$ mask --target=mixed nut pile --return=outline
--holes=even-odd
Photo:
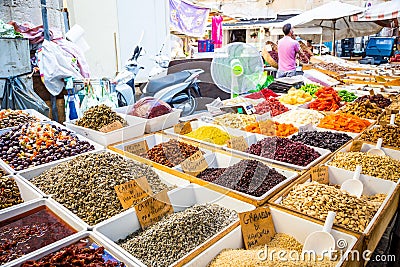
[[[256,122],[256,116],[253,115],[239,114],[228,113],[220,116],[216,117],[214,121],[215,124],[227,127],[240,129],[244,128],[248,125]]]
[[[328,165],[347,170],[351,171],[355,171],[357,165],[361,165],[363,174],[383,179],[390,180],[397,183],[400,176],[400,161],[391,158],[387,156],[370,155],[366,153],[360,152],[338,152],[328,164]]]
[[[305,182],[307,183],[296,185],[284,198],[281,203],[284,207],[297,211],[324,221],[326,218],[329,211],[333,211],[336,212],[335,223],[353,231],[363,232],[379,208],[379,205],[351,195],[345,191],[329,185],[322,184],[315,182]]]
[[[151,167],[134,161],[125,159],[119,155],[107,152],[93,153],[79,156],[69,161],[60,164],[46,171],[42,174],[32,179],[31,182],[44,192],[66,207],[90,225],[94,225],[107,219],[123,211],[122,207],[115,191],[114,187],[137,178],[146,177],[154,194],[155,194],[168,187],[161,180]]]
[[[358,101],[350,103],[349,103],[339,110],[343,113],[345,113],[357,116],[361,118],[371,119],[372,120],[376,120],[383,110],[374,103],[373,104],[370,100],[367,100],[363,101]]]
[[[183,257],[195,248],[225,228],[232,223],[238,220],[237,213],[214,204],[206,204],[202,205],[196,205],[181,212],[171,214],[143,231],[134,232],[125,239],[118,241],[119,245],[148,266],[168,266]]]
[[[76,125],[79,126],[92,129],[98,131],[103,127],[111,124],[118,121],[124,126],[127,126],[127,122],[119,115],[115,112],[109,107],[103,104],[96,106],[92,107],[85,112],[82,118],[76,121]]]
[[[380,137],[383,139],[383,145],[388,146],[397,147],[395,148],[400,148],[400,127],[396,126],[388,125],[381,125],[379,126],[370,128],[361,135],[360,139],[362,140],[371,142],[376,143]]]

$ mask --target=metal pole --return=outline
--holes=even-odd
[[[47,9],[47,5],[46,0],[41,0],[41,9],[43,25],[44,33],[44,38],[45,40],[50,41],[50,37],[48,21]],[[53,96],[51,93],[50,99],[51,97],[52,114],[52,118],[53,120],[58,122],[59,120],[58,115],[58,111],[56,103],[56,96]]]
[[[336,56],[336,20],[331,21],[333,22],[333,40],[332,44],[333,50],[333,56]]]

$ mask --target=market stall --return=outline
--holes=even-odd
[[[280,264],[279,260],[262,249],[279,249],[300,255],[307,244],[307,236],[320,230],[333,213],[331,234],[335,245],[331,251],[336,257],[323,257],[315,266],[364,266],[370,258],[351,258],[354,252],[374,251],[398,209],[400,168],[399,115],[400,98],[396,65],[368,66],[329,56],[314,57],[296,86],[283,92],[274,88],[270,82],[251,93],[221,101],[216,100],[208,106],[209,111],[188,121],[180,117],[181,112],[160,101],[145,105],[135,105],[118,108],[96,103],[77,119],[61,125],[31,110],[20,111],[4,110],[0,112],[0,166],[3,171],[0,180],[1,203],[0,208],[0,239],[7,242],[0,263],[6,266],[41,266],[56,259],[63,263],[80,260],[87,264],[96,262],[100,266],[246,266],[260,264]],[[349,191],[343,185],[355,179],[362,184],[361,197]],[[306,264],[300,258],[283,266]],[[46,240],[38,247],[31,244],[41,238]]]

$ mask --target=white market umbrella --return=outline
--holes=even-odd
[[[360,21],[367,22],[376,21],[398,19],[400,12],[400,1],[396,0],[393,1],[385,2],[375,5],[373,5],[365,10],[364,12],[356,15],[353,15],[351,19],[353,21]]]
[[[319,26],[323,28],[322,41],[333,41],[333,47],[335,52],[335,43],[336,39],[341,39],[369,35],[374,34],[380,31],[382,27],[372,22],[352,22],[349,17],[361,13],[366,9],[360,7],[337,1],[333,1],[302,13],[287,20],[281,23],[280,26],[290,23],[295,29],[297,26],[306,27],[312,27]]]

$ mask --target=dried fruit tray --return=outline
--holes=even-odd
[[[7,213],[0,214],[0,222],[5,222],[5,221],[22,215],[28,212],[33,212],[34,210],[44,208],[49,210],[59,218],[65,224],[70,228],[72,228],[76,233],[57,241],[40,249],[45,249],[49,248],[54,245],[58,245],[63,244],[65,240],[69,238],[76,237],[81,231],[85,231],[86,227],[74,218],[68,214],[64,212],[60,205],[53,200],[49,199],[41,199],[28,203],[24,203],[15,207],[11,207]],[[9,262],[2,266],[6,267],[13,266],[20,260],[16,259]],[[21,257],[28,257],[34,255],[35,251],[34,251]]]
[[[30,182],[33,178],[40,175],[47,170],[51,169],[51,168],[56,166],[60,163],[50,163],[45,166],[39,166],[37,169],[24,171],[18,174],[18,176],[24,179],[31,187],[44,196],[51,199],[52,196],[46,194],[36,186]],[[190,182],[163,171],[154,168],[153,170],[158,174],[162,182],[168,186],[172,186],[183,187],[189,184]],[[88,229],[92,229],[95,225],[90,225],[86,223],[80,218],[75,214],[63,205],[59,204],[61,209],[83,225]],[[100,153],[105,151],[116,154],[125,158],[125,159],[132,160],[132,159],[123,156],[119,154],[109,150],[100,150],[102,151],[90,152],[88,153]],[[72,159],[66,159],[61,162],[70,161]],[[106,221],[110,220],[114,217],[109,218],[111,219],[104,220]],[[126,210],[121,213],[127,212]]]
[[[80,141],[87,141],[89,144],[94,146],[94,150],[90,151],[91,152],[98,151],[104,149],[104,146],[101,145],[85,137],[75,133],[74,131],[69,130],[64,126],[56,122],[52,121],[48,122],[45,122],[47,123],[58,127],[65,130],[65,129],[69,131],[73,132],[73,134],[77,136]],[[70,156],[70,157],[65,158],[35,166],[22,170],[23,171],[29,170],[33,170],[39,168],[43,166],[47,166],[49,164],[61,162],[67,159],[69,159],[73,157],[74,156]],[[22,171],[17,171],[15,170],[1,159],[0,160],[0,167],[5,169],[9,173],[13,174],[21,172]]]
[[[29,260],[39,260],[44,257],[48,255],[59,251],[68,246],[76,243],[82,240],[86,240],[90,243],[94,243],[97,247],[98,246],[104,247],[105,251],[104,256],[109,259],[115,262],[122,262],[128,267],[134,267],[139,266],[132,261],[114,247],[108,244],[102,240],[99,236],[92,232],[85,231],[79,233],[76,235],[66,238],[62,243],[50,245],[46,248],[40,249],[32,253],[28,256],[21,257],[18,261],[16,261],[14,266],[21,266],[25,262]]]
[[[201,121],[193,121],[192,120],[191,125],[193,131],[201,127],[208,126],[215,127],[229,134],[229,135],[238,137],[240,136],[247,137],[255,135],[255,136],[259,135],[236,129],[227,127]],[[174,128],[170,128],[165,130],[164,131],[165,134],[189,140],[207,145],[218,148],[222,149],[222,148],[227,146],[226,144],[224,145],[219,145],[209,142],[202,140],[201,140],[184,135],[182,135],[175,133]]]
[[[388,156],[394,159],[399,160],[400,160],[400,151],[395,149],[393,149],[386,147],[381,147],[381,150]],[[366,142],[362,141],[364,142],[361,148],[360,152],[366,152],[371,149],[376,147],[376,144],[372,144],[368,142]],[[349,151],[351,147],[351,143],[349,144],[340,150],[342,152],[347,152]]]
[[[277,233],[283,233],[291,236],[298,240],[299,242],[304,244],[306,237],[310,234],[316,231],[321,231],[322,227],[321,223],[316,221],[306,219],[284,211],[274,207],[270,207],[271,214],[276,234]],[[221,252],[226,249],[244,249],[241,227],[239,226],[218,241],[192,260],[187,266],[206,266]],[[337,247],[335,249],[341,252],[343,256],[336,266],[347,266],[345,260],[351,251],[361,251],[362,247],[362,237],[356,237],[345,231],[335,228],[331,232],[336,242],[341,241],[341,243],[346,245],[342,250]]]
[[[299,170],[306,170],[317,164],[317,163],[321,161],[329,155],[332,153],[328,150],[324,149],[310,146],[306,145],[311,148],[312,148],[321,154],[321,156],[307,165],[305,166],[301,166],[292,164],[285,162],[275,160],[255,155],[249,153],[236,150],[226,147],[224,147],[224,150],[243,157],[256,159],[263,162],[268,162],[287,167],[292,169]],[[245,139],[249,146],[250,146],[265,138],[266,138],[266,136],[260,135],[253,135],[245,138]]]
[[[174,109],[171,113],[160,116],[155,118],[149,119],[144,119],[146,122],[145,133],[150,133],[160,131],[167,128],[171,127],[179,122],[179,120],[182,110],[178,109]],[[114,109],[113,110],[119,113],[126,114],[132,109],[133,105],[128,106]],[[135,119],[143,119],[135,116],[126,115]]]
[[[243,212],[253,210],[254,206],[240,201],[219,193],[197,185],[191,184],[184,188],[179,189],[168,194],[175,212],[183,211],[183,210],[196,204],[204,204],[208,203],[217,204],[223,207],[239,212]],[[138,218],[134,210],[129,210],[129,212],[118,215],[111,221],[101,223],[94,228],[94,232],[96,233],[111,245],[115,246],[128,257],[139,264],[141,266],[146,266],[142,262],[115,243],[117,241],[140,229]],[[170,266],[181,266],[187,263],[190,267],[190,261],[195,257],[219,240],[228,233],[239,226],[239,219],[238,221],[232,223],[223,230],[209,239],[173,264]]]
[[[129,126],[106,133],[102,132],[76,125],[76,120],[68,122],[65,122],[66,128],[67,128],[87,138],[104,146],[120,142],[144,135],[146,120],[141,118],[130,116],[123,114],[118,114],[126,120]]]
[[[267,164],[261,162],[259,163],[264,164],[271,168],[275,169],[279,173],[286,177],[286,179],[273,187],[262,195],[258,197],[222,186],[215,183],[209,182],[191,175],[186,174],[187,179],[194,183],[229,196],[254,205],[256,206],[260,206],[266,202],[273,195],[291,182],[298,177],[298,173],[292,171],[270,166]],[[227,154],[218,152],[214,152],[213,154],[204,155],[208,164],[209,168],[226,168],[232,166],[237,163],[239,163],[243,159]],[[176,170],[183,172],[179,164]],[[181,176],[181,177],[185,178],[185,175]]]
[[[189,144],[193,145],[198,147],[198,143],[190,140],[185,140],[178,138],[174,137],[170,137],[166,135],[158,133],[147,135],[142,138],[139,138],[119,144],[114,145],[109,147],[109,149],[133,159],[153,166],[159,169],[164,171],[169,172],[173,169],[155,162],[149,159],[147,159],[129,152],[127,147],[134,144],[140,143],[146,141],[149,150],[155,146],[169,141],[173,139]],[[210,149],[200,148],[204,155],[213,153]],[[176,170],[176,165],[175,168]]]
[[[0,215],[6,213],[10,210],[21,205],[29,203],[36,200],[44,198],[42,197],[44,196],[35,190],[27,183],[22,179],[16,176],[12,175],[10,176],[5,176],[5,178],[14,179],[19,189],[20,194],[22,199],[24,202],[20,204],[14,205],[10,207],[4,209],[0,209]]]
[[[43,122],[47,122],[51,121],[50,119],[37,111],[33,109],[27,109],[23,111],[39,119],[39,121]],[[0,129],[0,134],[14,128],[16,127],[9,127],[7,128]]]
[[[365,245],[367,249],[374,251],[380,239],[387,227],[393,216],[397,210],[399,199],[399,182],[396,183],[361,174],[360,179],[364,186],[363,191],[363,195],[386,194],[386,197],[373,217],[366,227],[362,234],[365,234]],[[304,214],[293,209],[287,208],[281,205],[282,201],[296,185],[302,184],[308,181],[311,181],[310,170],[301,177],[285,189],[278,193],[268,201],[269,204],[280,208],[281,209],[290,211],[299,216],[307,218],[311,218],[314,220],[319,220],[323,225],[323,221]],[[340,185],[345,181],[353,178],[353,172],[328,166],[329,178],[329,184],[334,185]],[[361,234],[356,232],[335,224],[338,228],[353,232],[355,234]]]

